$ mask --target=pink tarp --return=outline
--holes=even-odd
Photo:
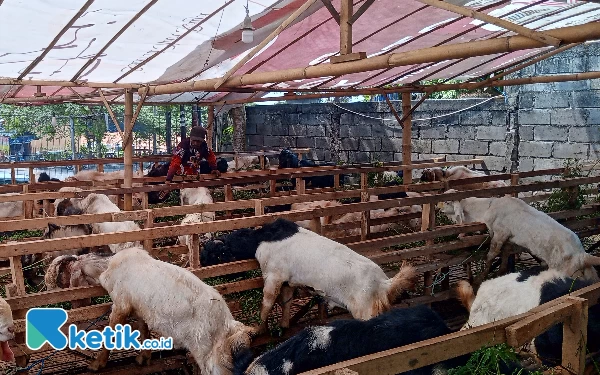
[[[54,9],[40,5],[41,0],[5,0],[0,7],[0,35],[9,35],[11,23],[15,24],[33,16],[37,26],[33,33],[23,32],[33,26],[19,25],[18,32],[0,42],[0,77],[16,78],[30,66],[30,71],[23,77],[39,80],[86,80],[90,82],[151,83],[179,82],[221,77],[293,12],[304,4],[305,0],[257,0],[249,2],[255,33],[254,43],[242,44],[240,26],[245,14],[245,0],[236,0],[218,11],[227,1],[165,1],[137,0],[125,3],[115,0],[96,1],[67,31],[45,57],[31,67],[32,63],[64,26],[84,4],[83,0],[60,0]],[[369,57],[388,53],[409,51],[430,47],[514,35],[506,30],[411,0],[377,0],[353,26],[353,52],[366,52]],[[271,71],[322,64],[339,52],[339,26],[319,0],[307,11],[240,69],[235,74]],[[273,83],[259,86],[281,89],[314,89],[379,87],[390,84],[409,84],[423,79],[452,78],[467,79],[489,73],[543,51],[536,49],[505,54],[395,68],[341,76]],[[538,30],[545,30],[597,21],[600,17],[600,5],[583,1],[483,0],[448,0],[454,4],[463,5]],[[233,98],[233,94],[195,92],[149,97],[148,102],[207,102]],[[0,98],[31,98],[36,87],[0,86]],[[134,68],[173,41],[191,27],[206,18],[201,26],[138,68]],[[100,54],[101,49],[146,6],[150,7]],[[47,95],[73,95],[72,90],[46,86],[43,90]],[[89,93],[92,89],[76,88],[77,93]],[[355,9],[361,6],[365,0],[355,0]],[[92,58],[94,62],[77,74]],[[334,7],[340,8],[339,0],[333,0]],[[238,94],[234,97],[247,97],[252,94]]]

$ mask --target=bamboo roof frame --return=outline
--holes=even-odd
[[[165,102],[152,100],[157,95],[182,94],[186,92],[201,91],[204,98],[211,92],[222,92],[255,93],[251,98],[231,100],[195,100],[188,102],[204,105],[238,104],[265,100],[253,97],[258,93],[269,91],[302,92],[302,89],[282,89],[274,86],[287,80],[320,78],[332,76],[338,78],[343,75],[412,65],[416,66],[400,74],[405,75],[422,68],[421,64],[434,65],[449,59],[448,64],[429,72],[426,77],[440,73],[452,64],[453,59],[464,61],[469,58],[524,50],[568,43],[575,45],[600,38],[600,34],[589,29],[598,28],[597,20],[581,25],[564,27],[541,32],[483,13],[486,8],[473,9],[438,0],[414,0],[425,5],[374,32],[381,32],[413,14],[432,7],[439,8],[467,17],[484,21],[518,33],[514,35],[453,44],[444,44],[458,36],[450,38],[436,46],[397,53],[389,53],[360,60],[343,62],[334,64],[321,62],[314,66],[263,72],[251,71],[241,75],[232,75],[245,61],[250,60],[259,49],[264,46],[307,8],[318,1],[309,0],[288,18],[260,44],[221,78],[174,83],[119,83],[119,81],[181,40],[193,30],[235,0],[230,0],[163,48],[126,71],[112,82],[86,82],[77,80],[96,59],[147,11],[159,0],[151,0],[115,34],[101,50],[93,55],[69,81],[53,80],[23,80],[22,78],[38,64],[54,46],[65,32],[94,1],[88,0],[33,62],[15,78],[0,78],[0,86],[19,86],[10,89],[0,98],[0,103],[11,104],[35,104],[69,102],[77,102],[89,104],[99,103],[100,89],[120,89],[111,91],[103,90],[103,96],[113,96],[107,100],[113,104],[123,98],[123,92],[128,89],[137,90],[138,96],[147,95],[146,104],[184,103],[174,97]],[[313,93],[302,97],[339,96],[343,93],[354,95],[373,93],[376,88],[380,90],[385,83],[381,83],[376,87],[353,87],[349,89],[318,87],[306,90]],[[16,96],[24,87],[33,85],[65,87],[69,88],[73,95],[34,96],[25,98]],[[413,82],[389,92],[419,91],[427,92],[449,88],[451,86],[438,85],[431,87],[424,87]],[[353,6],[359,5],[356,13],[350,14],[346,23],[351,26],[365,10],[374,4],[373,0],[355,0]],[[506,80],[498,81],[509,73],[503,72],[501,76],[481,82],[476,86],[464,85],[470,87],[479,88],[491,85],[506,85]],[[555,14],[587,3],[578,3],[543,15]],[[519,7],[518,11],[542,3],[542,0]],[[75,88],[92,88],[98,90],[82,93]],[[514,82],[536,82],[537,80],[522,79]],[[501,0],[491,5],[495,6],[506,3]],[[287,94],[277,100],[295,97]],[[589,75],[576,75],[578,80]],[[446,23],[433,29],[446,27]],[[333,5],[326,0],[322,4]],[[267,87],[257,87],[252,85],[264,85]],[[340,13],[332,12],[339,17]],[[491,58],[486,63],[495,60]]]

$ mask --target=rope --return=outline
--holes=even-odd
[[[46,356],[33,362],[26,367],[16,367],[8,371],[6,375],[12,375],[21,372],[25,371],[27,372],[36,366],[41,365],[36,375],[41,375],[43,372],[45,364],[45,361],[56,355],[60,351],[54,351],[53,353]],[[84,330],[88,331],[87,330],[93,326],[97,327],[96,323],[105,317],[111,312],[112,308],[105,313],[90,323]]]
[[[431,288],[431,296],[434,296],[434,290],[435,286],[439,285],[450,275],[450,271],[449,271],[445,273],[436,273],[431,285],[429,286],[424,286],[424,288]],[[479,246],[476,250],[471,253],[468,257],[458,264],[455,266],[460,266],[464,265],[467,261],[475,255],[478,254],[481,249],[482,246],[488,241],[489,237],[487,237]]]
[[[445,117],[453,115],[473,108],[481,105],[489,101],[503,96],[504,95],[499,95],[486,99],[481,102],[465,108],[460,110],[455,111],[447,114],[425,118],[416,119],[412,119],[412,121],[426,121]],[[384,121],[396,121],[395,118],[387,118],[374,117],[362,114],[343,107],[335,103],[331,103],[335,106],[350,113],[367,118]]]

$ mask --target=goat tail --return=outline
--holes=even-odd
[[[475,294],[473,289],[471,285],[466,280],[462,280],[458,282],[456,290],[457,298],[470,313],[470,311],[475,298]]]
[[[417,272],[415,268],[411,265],[405,262],[404,261],[398,273],[390,280],[391,282],[388,291],[388,301],[394,301],[399,294],[404,290],[413,289],[416,282]]]
[[[586,257],[584,262],[585,266],[600,266],[600,257],[591,255],[588,254]]]

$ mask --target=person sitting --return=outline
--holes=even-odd
[[[170,183],[175,175],[198,175],[201,165],[210,167],[210,173],[219,177],[221,172],[218,169],[216,156],[213,151],[209,149],[208,145],[205,139],[207,132],[202,126],[196,126],[191,129],[189,138],[185,138],[178,144],[173,153],[166,179]],[[163,199],[171,191],[169,190],[162,190],[158,198]],[[207,163],[201,163],[204,159]]]

